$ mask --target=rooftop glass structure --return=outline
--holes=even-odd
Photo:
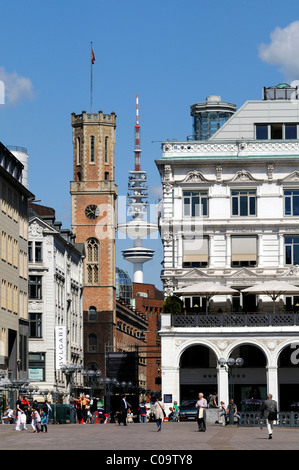
[[[133,294],[132,283],[131,279],[127,271],[121,269],[117,267],[116,268],[116,298],[124,300],[129,306],[132,302]]]
[[[188,137],[188,140],[197,140],[204,141],[209,139],[236,111],[236,106],[237,105],[221,101],[221,96],[208,96],[205,102],[202,102],[191,105],[191,115],[193,118],[193,135]]]

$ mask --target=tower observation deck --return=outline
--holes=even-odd
[[[147,219],[148,212],[147,209],[149,205],[148,196],[148,191],[147,176],[146,172],[141,170],[140,159],[141,152],[140,145],[140,132],[138,102],[138,94],[136,100],[136,114],[135,137],[135,170],[129,171],[127,203],[129,220],[130,221],[118,224],[118,230],[127,234],[130,238],[134,240],[134,247],[122,250],[123,258],[127,261],[132,263],[134,267],[134,282],[139,283],[143,283],[143,264],[153,258],[154,254],[154,250],[143,247],[142,243],[142,239],[146,236],[156,231],[158,226],[154,223],[150,223]]]

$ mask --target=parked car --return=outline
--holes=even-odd
[[[196,420],[197,418],[197,408],[195,407],[196,403],[196,400],[182,400],[179,413],[180,421],[187,420]]]

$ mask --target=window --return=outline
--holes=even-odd
[[[204,267],[208,265],[209,258],[208,245],[208,238],[204,238],[192,239],[183,239],[183,267]]]
[[[42,260],[42,242],[40,242],[34,241],[36,242],[29,241],[28,244],[28,252],[29,262],[41,262]]]
[[[298,123],[287,123],[289,124],[281,123],[275,123],[271,124],[256,124],[255,126],[256,140],[266,140],[270,139],[275,140],[282,140],[280,139],[290,140],[297,139],[297,133],[298,135],[297,129]]]
[[[299,214],[299,190],[285,190],[284,193],[284,215],[289,216],[298,216]]]
[[[299,237],[285,237],[285,264],[288,265],[299,265]]]
[[[88,337],[88,351],[91,352],[95,352],[97,349],[97,336],[94,334],[90,334]]]
[[[108,163],[108,143],[109,139],[106,135],[105,140],[105,148],[104,159],[105,163]]]
[[[34,382],[41,381],[45,381],[45,354],[43,353],[29,353],[29,371],[28,376],[29,380]]]
[[[232,216],[256,216],[256,190],[232,190]]]
[[[255,266],[257,263],[257,238],[253,236],[231,236],[231,266]]]
[[[201,192],[187,191],[183,191],[183,212],[184,216],[189,217],[193,217],[208,216],[208,195],[207,191]]]
[[[77,165],[80,165],[81,163],[81,146],[80,148],[81,142],[80,144],[80,139],[81,138],[77,137],[77,146],[76,150],[77,156],[76,154],[77,161]]]
[[[279,140],[283,138],[283,128],[282,124],[272,124],[271,126],[270,124],[271,134],[271,139],[274,140]]]
[[[95,238],[89,238],[86,243],[86,266],[87,284],[94,285],[99,284],[99,241]]]
[[[285,139],[288,140],[297,139],[297,124],[286,124],[285,127]]]
[[[256,139],[259,140],[267,140],[268,138],[268,125],[256,125]]]
[[[42,298],[42,276],[29,276],[29,298],[32,299],[41,300]]]
[[[93,322],[97,320],[97,310],[95,306],[90,306],[88,309],[88,321]]]
[[[32,338],[42,338],[42,315],[38,313],[29,313],[29,320],[30,324],[29,329],[29,336]]]
[[[93,163],[95,162],[95,140],[94,136],[91,136],[90,141],[90,162]]]

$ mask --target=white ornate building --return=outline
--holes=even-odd
[[[162,158],[156,161],[163,186],[163,209],[160,219],[161,236],[164,247],[164,264],[162,275],[165,296],[194,283],[208,281],[237,289],[241,294],[234,296],[214,296],[206,309],[205,299],[201,295],[184,297],[186,315],[174,316],[165,313],[161,317],[162,365],[162,394],[171,394],[173,400],[180,401],[185,398],[196,398],[199,391],[209,394],[217,390],[221,401],[229,402],[229,385],[233,387],[236,403],[253,396],[263,398],[270,392],[278,400],[282,409],[290,409],[291,403],[299,400],[299,319],[298,315],[299,297],[283,295],[277,300],[275,315],[271,298],[264,296],[245,296],[241,291],[247,287],[269,280],[283,280],[299,287],[299,111],[298,90],[284,84],[265,89],[262,101],[248,101],[207,141],[166,142],[162,144]],[[239,369],[230,369],[231,375],[217,363],[220,358],[231,358],[243,357],[244,365]]]
[[[55,221],[55,211],[50,208],[31,203],[28,233],[29,246],[28,253],[29,287],[28,295],[29,331],[29,378],[31,387],[38,386],[41,392],[48,390],[60,394],[69,395],[69,378],[62,373],[59,360],[68,365],[83,366],[83,315],[82,300],[83,278],[83,258],[82,247],[75,243],[75,238],[71,231],[61,228],[61,223]],[[74,379],[74,388],[82,386],[82,378],[79,373]],[[59,338],[63,338],[59,347]]]

